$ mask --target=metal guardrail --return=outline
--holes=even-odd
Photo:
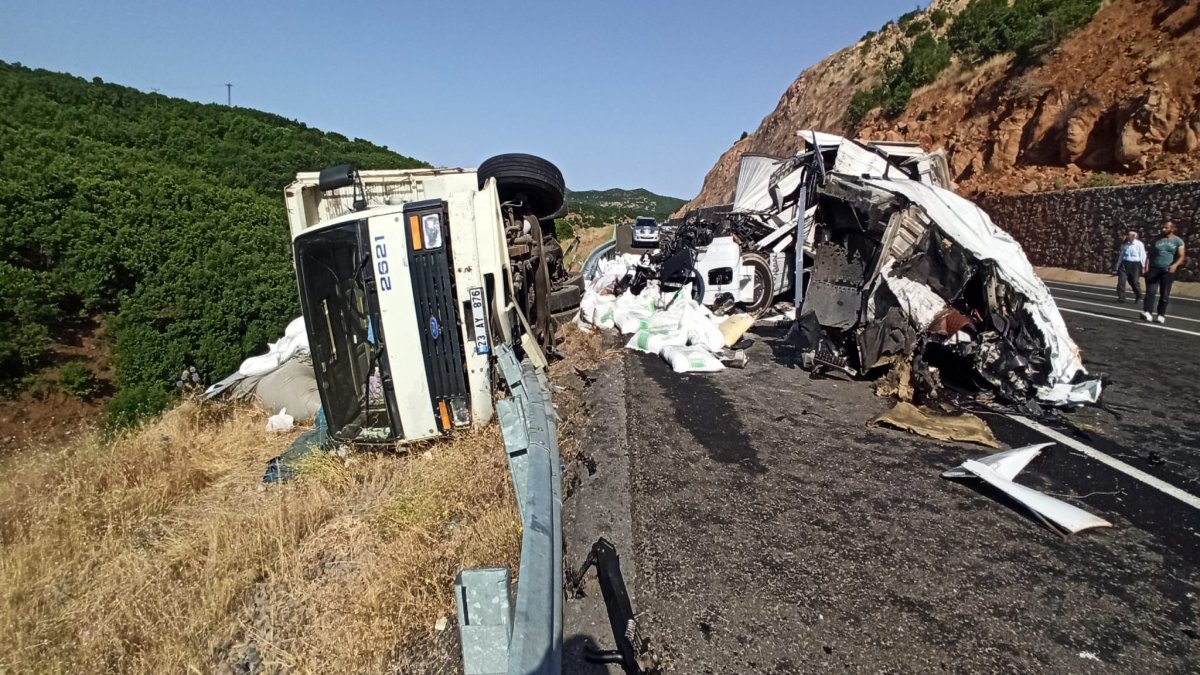
[[[519,575],[514,607],[507,568],[479,568],[461,571],[455,583],[459,630],[462,642],[465,675],[561,675],[563,588],[561,517],[561,465],[557,443],[556,418],[546,378],[530,361],[518,362],[512,349],[505,344],[496,348],[500,368],[512,395],[496,404],[523,526]]]
[[[616,240],[614,235],[614,239],[601,244],[591,251],[581,266],[581,271],[584,279],[590,279],[594,277],[598,269],[600,260],[611,257],[616,254]]]

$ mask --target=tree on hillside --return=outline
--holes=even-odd
[[[111,316],[116,382],[125,393],[121,409],[145,412],[166,402],[176,372],[186,361],[210,373],[230,373],[245,355],[262,350],[298,312],[282,188],[298,172],[350,161],[363,168],[411,168],[423,164],[359,139],[323,132],[281,117],[243,108],[199,104],[0,62],[0,101],[6,113],[0,123],[0,376],[8,388],[42,363],[45,346],[65,322],[75,317]]]

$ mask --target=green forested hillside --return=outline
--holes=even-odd
[[[661,222],[666,220],[671,213],[682,206],[686,200],[658,195],[647,190],[639,188],[634,190],[614,189],[599,191],[570,191],[567,197],[569,214],[566,219],[573,227],[596,227],[610,225],[640,216],[652,216]]]
[[[44,363],[46,345],[66,326],[83,317],[107,316],[114,345],[118,408],[152,408],[164,404],[175,375],[183,365],[195,365],[210,376],[223,377],[246,355],[263,349],[298,312],[282,189],[296,172],[349,161],[363,168],[407,168],[423,164],[371,143],[313,129],[303,124],[258,111],[192,103],[119,86],[0,62],[0,299],[0,383],[8,388]]]

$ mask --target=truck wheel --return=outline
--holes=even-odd
[[[527,211],[540,219],[552,216],[562,208],[565,202],[565,183],[560,170],[547,160],[527,154],[512,153],[495,156],[484,161],[478,168],[478,179],[481,189],[489,178],[496,178],[500,201],[505,202],[519,201],[523,203]]]
[[[571,309],[577,308],[582,298],[583,292],[583,279],[580,273],[569,278],[563,285],[551,292],[550,306],[551,312],[555,314]]]
[[[572,321],[579,312],[579,308],[575,306],[575,308],[563,310],[563,311],[551,314],[556,326],[561,326]]]
[[[703,274],[697,270],[693,270],[691,279],[692,287],[692,299],[698,304],[703,305],[706,292],[706,286]]]
[[[539,220],[546,221],[552,221],[567,216],[569,211],[567,205],[564,200],[563,205],[553,213],[547,216],[539,217]],[[553,228],[551,228],[550,232],[554,232]]]
[[[744,253],[741,258],[741,266],[753,268],[753,299],[748,303],[742,304],[742,309],[753,316],[758,317],[772,305],[775,294],[774,282],[767,259],[756,253]]]

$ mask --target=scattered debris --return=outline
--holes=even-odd
[[[708,255],[702,245],[729,231],[738,241],[777,242],[804,240],[800,323],[811,313],[813,326],[797,333],[802,362],[859,376],[878,375],[882,369],[906,367],[912,372],[903,388],[900,378],[884,390],[923,402],[961,395],[1018,406],[1034,398],[1054,406],[1097,402],[1101,380],[1087,377],[1080,355],[1046,286],[1037,276],[1019,244],[973,203],[951,192],[944,156],[907,143],[864,142],[805,130],[806,150],[789,159],[744,155],[733,204],[722,211],[709,210],[688,216],[679,230],[694,247],[698,269]],[[766,225],[775,227],[764,240],[754,228]],[[794,254],[783,266],[795,270]]]
[[[746,313],[726,317],[718,316],[694,299],[694,288],[690,281],[681,285],[650,278],[640,257],[627,255],[599,262],[595,276],[587,280],[577,322],[581,329],[614,328],[630,336],[625,348],[658,355],[670,363],[675,372],[715,372],[726,368],[721,361],[728,360],[737,368],[745,365],[745,354],[739,357],[726,351],[727,346],[738,341],[753,324],[753,318]]]
[[[994,448],[1000,445],[987,425],[981,418],[969,413],[950,415],[939,414],[924,408],[920,408],[905,401],[900,401],[892,409],[881,414],[867,424],[873,426],[886,425],[938,440],[970,442]]]
[[[266,430],[273,432],[283,432],[290,431],[294,425],[294,416],[287,414],[286,409],[283,409],[279,412],[269,417],[266,424]]]
[[[1045,448],[1054,443],[1043,443],[1005,451],[977,460],[965,460],[961,466],[946,470],[941,476],[945,478],[965,478],[978,477],[1027,508],[1051,530],[1063,535],[1076,533],[1082,530],[1097,527],[1112,527],[1111,523],[1070,504],[1014,482],[1015,477]]]
[[[595,568],[602,596],[605,604],[616,649],[612,650],[599,650],[589,645],[585,649],[585,660],[597,664],[612,664],[620,666],[627,675],[648,675],[661,672],[660,664],[649,646],[649,640],[640,635],[638,618],[633,610],[620,565],[620,558],[615,546],[603,538],[596,541],[578,572],[572,575],[568,570],[568,588],[574,598],[584,597],[583,586],[584,577],[590,568]]]
[[[287,409],[296,420],[306,422],[314,419],[321,404],[315,372],[312,363],[303,318],[297,318],[288,325],[279,341],[270,344],[267,354],[251,357],[242,362],[237,371],[208,387],[203,394],[203,399],[226,397],[235,400],[253,400],[270,413],[275,414]]]
[[[748,362],[748,358],[744,350],[739,349],[731,352],[723,352],[724,355],[720,357],[721,363],[726,367],[738,369],[744,369]]]
[[[755,321],[754,317],[748,314],[737,314],[728,317],[718,325],[724,339],[723,343],[724,347],[728,348],[739,342],[743,335],[754,325]]]
[[[296,478],[301,461],[310,454],[319,450],[328,451],[343,459],[347,456],[348,449],[343,445],[336,445],[329,436],[328,426],[322,411],[318,411],[315,420],[315,428],[299,436],[286,451],[268,461],[262,480],[263,483],[280,483],[289,482]]]

